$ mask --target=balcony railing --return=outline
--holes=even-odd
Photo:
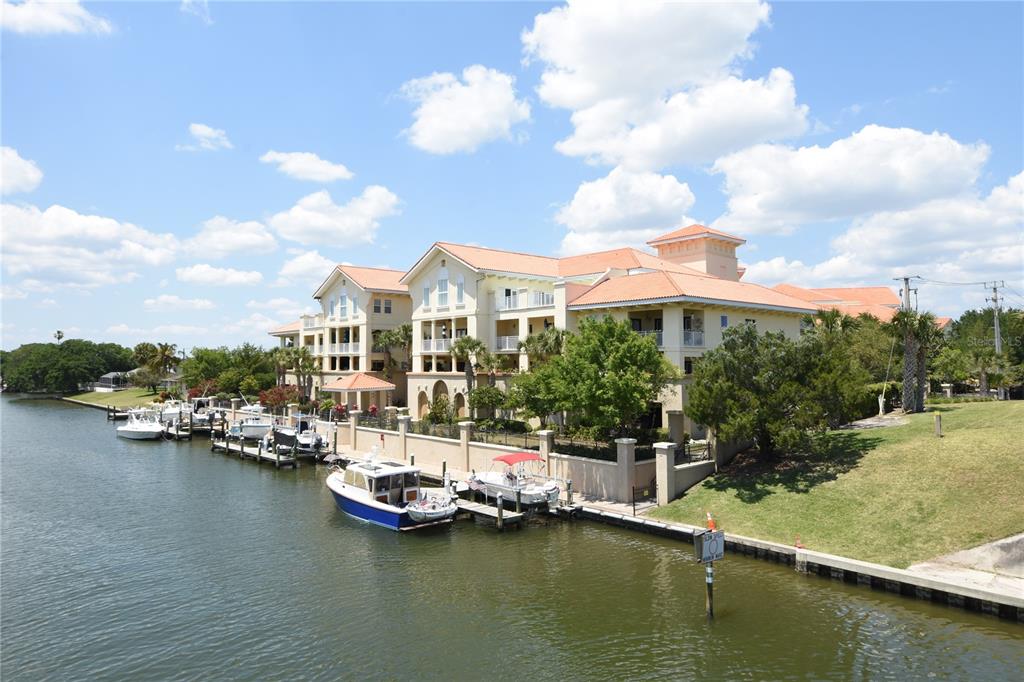
[[[683,330],[683,346],[694,347],[704,347],[704,332],[701,330]]]
[[[328,352],[332,354],[338,353],[341,352],[339,349],[340,344],[334,343],[328,345]]]
[[[314,329],[319,328],[323,326],[323,317],[320,315],[314,315],[314,316],[303,317],[303,329]]]
[[[550,307],[554,305],[554,293],[539,291],[533,291],[528,294],[517,294],[510,296],[495,297],[495,307],[497,311],[514,310],[536,307]]]
[[[642,336],[655,336],[656,344],[659,348],[663,346],[663,330],[645,330],[637,332]]]
[[[518,351],[519,341],[520,341],[518,336],[498,336],[496,339],[496,351]]]
[[[428,338],[422,340],[422,352],[448,352],[450,349],[452,341],[451,339],[432,339]]]

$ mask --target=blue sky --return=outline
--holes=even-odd
[[[543,3],[351,4],[339,3],[88,3],[83,6],[4,3],[2,56],[3,234],[3,347],[50,338],[57,328],[69,335],[131,344],[144,339],[173,341],[184,347],[267,340],[263,330],[314,306],[310,294],[332,261],[405,269],[436,239],[555,255],[632,244],[696,220],[748,238],[740,253],[751,281],[825,286],[886,284],[903,272],[943,281],[1002,279],[1022,293],[1024,56],[1021,3],[752,3],[727,7],[630,3],[611,21],[608,7]],[[921,305],[945,315],[984,303],[982,287],[920,286]]]

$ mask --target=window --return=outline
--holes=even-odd
[[[691,375],[693,372],[693,358],[687,357],[684,360],[684,375]]]
[[[642,320],[638,318],[630,318],[631,325],[633,331],[637,331],[637,332],[641,331],[642,327]]]
[[[662,331],[663,327],[662,326],[662,319],[660,318],[655,318],[653,322],[654,327],[653,327],[655,331]]]
[[[720,318],[720,325],[723,329],[727,327],[728,327],[728,316],[726,315],[721,315]]]
[[[391,314],[392,310],[392,299],[384,299],[384,314]]]
[[[326,311],[327,316],[333,316],[335,312],[335,302],[333,298],[328,300]]]
[[[437,288],[438,296],[437,303],[438,307],[446,307],[448,304],[448,281],[445,277],[437,281]]]
[[[430,285],[426,284],[423,288],[422,295],[422,304],[424,308],[429,308],[430,304]]]
[[[342,294],[339,299],[339,311],[338,315],[343,318],[347,316],[347,296],[344,294]]]
[[[373,298],[373,312],[376,313],[381,313],[381,299],[379,299],[375,298],[374,300]]]
[[[464,304],[464,297],[465,283],[463,275],[459,274],[457,277],[456,288],[456,304],[460,305]]]
[[[358,297],[354,295],[351,299],[351,303],[352,315],[355,316],[358,314]]]
[[[371,371],[384,371],[384,360],[372,360],[371,367]]]

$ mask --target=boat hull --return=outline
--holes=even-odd
[[[390,511],[356,500],[336,491],[332,487],[331,492],[339,509],[349,515],[368,522],[394,530],[417,525],[405,512]]]
[[[546,504],[550,506],[556,506],[560,490],[556,487],[549,488],[530,485],[520,490],[520,504],[528,506]],[[476,482],[488,497],[496,497],[501,493],[504,503],[514,503],[516,499],[516,488],[490,480],[485,475],[477,477]]]
[[[162,430],[141,430],[127,429],[122,427],[117,429],[117,436],[123,438],[134,440],[156,440],[162,438],[163,434]]]

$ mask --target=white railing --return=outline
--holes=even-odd
[[[330,344],[329,345],[329,353],[333,354],[341,352],[339,349],[340,344],[334,343]]]
[[[496,350],[501,351],[513,351],[518,350],[519,342],[519,336],[498,336],[496,339]]]
[[[332,353],[359,353],[360,344],[357,342],[350,342],[348,343],[344,343],[332,344]]]
[[[683,330],[683,346],[696,347],[704,347],[704,332],[699,330]]]
[[[496,311],[515,310],[519,308],[518,298],[517,294],[512,296],[496,297]]]
[[[445,338],[446,339],[435,339],[434,342],[433,347],[435,351],[446,352],[450,350],[452,341],[453,340]]]
[[[540,291],[535,291],[531,293],[531,307],[548,307],[554,305],[554,294]]]
[[[317,315],[313,316],[303,317],[303,329],[313,329],[318,328],[323,326],[323,319],[321,315]]]
[[[654,336],[658,347],[663,347],[663,330],[646,330],[637,332],[642,336]]]

